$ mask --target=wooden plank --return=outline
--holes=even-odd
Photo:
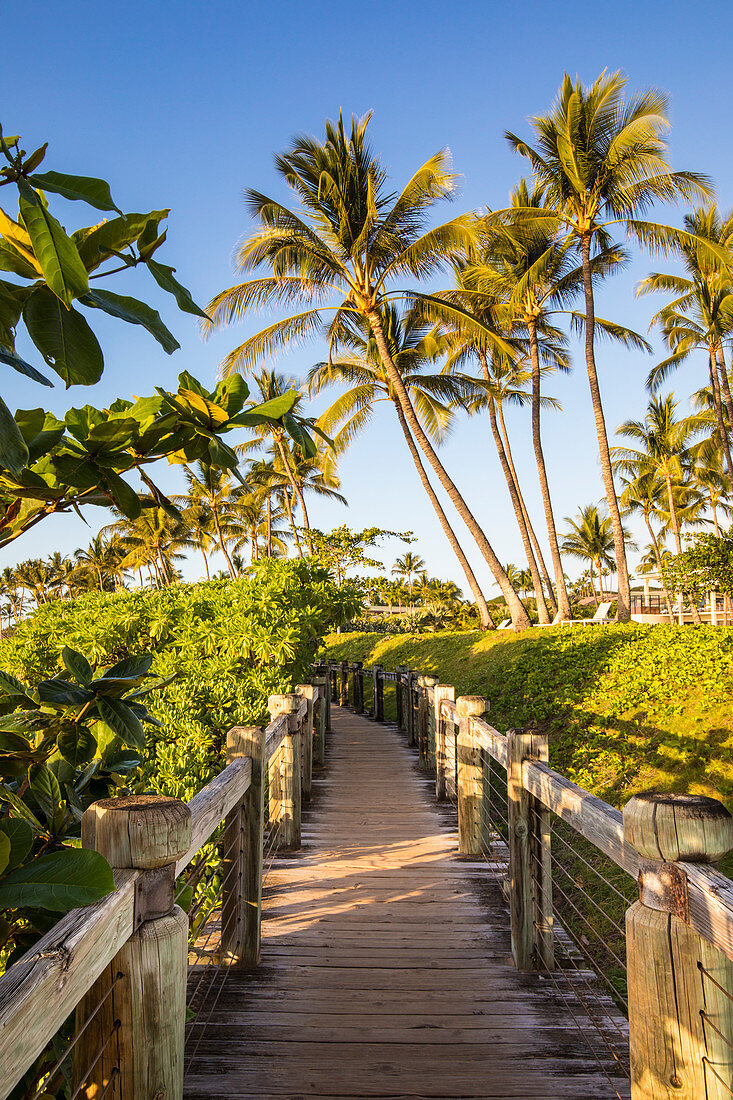
[[[191,814],[191,847],[176,863],[176,876],[180,875],[225,817],[241,800],[251,782],[252,770],[250,758],[236,759],[230,764],[188,803]]]
[[[500,764],[506,769],[508,765],[507,746],[507,738],[483,719],[473,716],[471,726],[473,735],[478,745],[487,752]]]
[[[133,932],[135,882],[140,872],[120,871],[115,873],[116,891],[94,905],[73,910],[64,917],[0,978],[0,1100],[4,1100],[56,1032]]]
[[[277,752],[288,731],[287,715],[281,715],[271,721],[265,730],[265,757],[267,761]]]

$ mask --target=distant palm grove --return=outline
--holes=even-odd
[[[166,586],[179,578],[177,563],[185,552],[198,554],[205,578],[212,578],[212,553],[231,578],[260,557],[319,555],[308,507],[315,496],[341,500],[338,459],[371,426],[378,401],[391,408],[404,440],[406,465],[413,467],[465,577],[466,603],[457,587],[427,577],[423,546],[396,559],[392,580],[372,581],[364,589],[368,603],[430,606],[434,622],[474,622],[487,630],[506,614],[515,630],[573,618],[581,595],[599,602],[612,591],[619,622],[632,616],[628,548],[642,550],[641,571],[659,576],[670,611],[677,594],[665,586],[665,564],[682,551],[685,532],[707,529],[724,535],[732,509],[733,216],[718,209],[710,179],[694,170],[673,171],[667,159],[668,101],[659,90],[630,93],[624,75],[603,73],[591,87],[565,76],[550,113],[531,118],[526,134],[504,134],[525,169],[503,208],[464,212],[440,223],[433,208],[454,197],[457,181],[444,150],[432,155],[398,191],[368,140],[370,118],[327,121],[324,140],[300,133],[275,160],[276,173],[293,197],[289,206],[251,187],[244,194],[253,225],[236,251],[240,281],[216,294],[201,318],[203,335],[263,312],[265,326],[232,349],[221,365],[221,378],[242,374],[263,409],[295,388],[299,396],[288,416],[241,429],[236,471],[202,460],[185,463],[186,491],[168,499],[152,489],[136,518],[118,511],[95,539],[72,556],[23,561],[0,574],[4,617],[17,621],[27,607],[86,588],[114,589],[128,584]],[[637,285],[637,295],[656,295],[649,322],[666,344],[667,356],[648,371],[649,405],[641,418],[607,426],[595,354],[599,338],[651,353],[648,342],[618,317],[600,318],[595,311],[596,288],[627,265],[634,245],[660,264]],[[552,374],[571,370],[570,334],[581,334],[597,439],[604,504],[579,500],[575,516],[558,516],[553,505],[553,472],[543,453],[542,412],[558,403],[545,389]],[[501,531],[486,529],[461,487],[461,470],[447,469],[439,450],[448,433],[462,416],[484,417],[521,536],[525,562],[507,563],[501,551]],[[276,372],[274,358],[306,341],[322,351],[303,382]],[[692,356],[699,365],[699,388],[682,400],[668,389],[676,367]],[[537,485],[521,485],[515,460],[520,448],[534,455]],[[509,405],[526,409],[526,438],[510,437],[505,413]],[[468,558],[480,554],[500,594],[484,591]],[[632,515],[642,522],[649,545],[633,545],[623,522]],[[682,229],[660,221],[657,208],[683,204]],[[568,557],[582,563],[583,576],[572,585],[566,573]],[[537,486],[542,506],[534,515],[527,502]],[[441,619],[440,608],[459,604],[464,611]]]

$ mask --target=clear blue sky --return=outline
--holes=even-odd
[[[597,3],[394,2],[352,3],[267,1],[193,3],[188,0],[108,3],[5,0],[0,19],[6,49],[0,78],[5,132],[23,134],[26,149],[50,140],[46,167],[106,177],[125,211],[171,207],[168,242],[161,254],[202,304],[232,279],[232,250],[248,226],[240,194],[244,186],[276,190],[272,158],[299,129],[321,134],[325,117],[373,110],[372,140],[399,185],[434,150],[448,145],[463,183],[456,209],[501,205],[526,163],[511,153],[502,136],[505,128],[528,134],[527,117],[549,108],[565,69],[589,82],[604,68],[625,70],[633,89],[655,84],[672,98],[671,158],[675,167],[707,172],[716,183],[720,205],[730,205],[732,164],[729,136],[729,52],[733,19],[729,4],[615,0]],[[182,314],[139,271],[129,289],[157,306],[183,346],[170,358],[141,330],[94,315],[106,357],[105,375],[97,388],[48,391],[7,371],[2,393],[11,408],[46,404],[56,411],[174,384],[177,373],[186,368],[213,385],[219,360],[257,321],[202,343],[192,318]],[[340,475],[350,507],[313,503],[313,521],[320,527],[377,525],[415,532],[430,572],[464,581],[403,450],[404,444],[386,412],[343,461]],[[543,435],[558,520],[603,495],[584,364],[577,353],[575,373],[550,385],[565,412],[546,414]],[[502,560],[524,564],[521,545],[485,422],[460,420],[443,458],[482,521]],[[650,357],[601,346],[599,360],[609,428],[644,411]],[[631,268],[599,289],[597,312],[646,332],[654,301],[634,299],[635,282],[659,261],[638,255]],[[69,553],[93,532],[74,517],[50,520],[0,555],[0,565],[59,549]],[[521,479],[535,513],[539,504],[526,416],[511,418]],[[280,359],[278,368],[300,376],[321,355],[316,345]],[[677,374],[672,385],[684,398],[707,377],[702,360]],[[80,204],[57,203],[69,229],[80,223]],[[495,593],[481,559],[472,554],[490,596]],[[107,517],[92,509],[86,515],[95,530]],[[679,211],[660,209],[660,219],[678,219]]]

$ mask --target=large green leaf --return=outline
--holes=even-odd
[[[39,764],[31,767],[29,772],[30,788],[35,798],[48,821],[52,820],[61,803],[61,793],[59,783],[53,772],[45,764]]]
[[[53,678],[38,683],[38,691],[41,702],[53,704],[76,705],[86,702],[92,698],[92,693],[84,687],[75,685],[65,680]]]
[[[27,691],[26,687],[21,681],[11,674],[5,671],[0,670],[0,695],[16,695],[25,696]]]
[[[93,670],[89,662],[85,656],[67,646],[64,646],[61,656],[66,669],[70,672],[76,682],[83,686],[88,686],[91,682],[93,678]]]
[[[8,241],[0,238],[0,270],[7,271],[27,279],[38,279],[39,273],[24,255]]]
[[[28,448],[24,440],[12,414],[0,397],[0,466],[10,471],[14,475],[18,476],[23,468],[28,464],[29,458]]]
[[[81,200],[98,209],[105,211],[120,211],[114,203],[111,196],[109,185],[105,180],[98,178],[72,175],[51,171],[41,174],[35,174],[29,177],[29,182],[42,190],[58,194],[70,200]]]
[[[87,306],[100,309],[109,314],[130,323],[142,326],[153,336],[169,355],[181,346],[165,325],[157,311],[145,303],[134,298],[95,288],[79,299],[80,303]]]
[[[118,699],[100,696],[97,700],[97,708],[101,718],[121,739],[126,744],[141,750],[145,748],[145,733],[140,721],[127,705]]]
[[[11,841],[5,833],[0,831],[0,876],[7,867],[10,861],[11,853]]]
[[[88,728],[78,723],[69,722],[65,724],[57,740],[58,748],[64,758],[76,768],[83,766],[94,758],[97,746],[96,740]]]
[[[10,366],[19,373],[24,375],[41,384],[53,388],[53,383],[33,367],[6,346],[0,346],[0,361]]]
[[[157,228],[158,223],[167,216],[169,210],[160,210],[147,213],[130,213],[102,223],[97,226],[75,232],[72,237],[77,246],[81,259],[88,271],[92,271],[110,257],[114,252],[118,252],[137,240],[151,223]]]
[[[135,680],[139,679],[148,673],[153,661],[153,654],[145,654],[138,656],[132,656],[124,659],[105,669],[101,678],[109,678]]]
[[[93,850],[69,848],[47,854],[27,864],[12,871],[0,880],[0,908],[12,908],[37,907],[59,912],[65,912],[73,908],[90,904],[101,899],[114,890],[114,880],[111,868],[103,856]]]
[[[106,470],[104,479],[107,488],[115,503],[124,516],[132,520],[136,519],[141,515],[142,507],[139,495],[117,474],[112,470]]]
[[[21,191],[19,202],[20,215],[31,239],[34,252],[48,286],[60,301],[69,306],[74,298],[88,291],[88,275],[75,244],[66,234],[60,224],[49,212],[30,187]]]
[[[194,302],[188,290],[174,278],[175,268],[165,265],[148,258],[147,265],[153,277],[160,287],[173,295],[180,309],[185,312],[208,319],[208,315]]]
[[[30,851],[33,840],[33,831],[25,821],[15,818],[2,818],[0,822],[0,833],[5,835],[8,839],[10,848],[7,867],[12,868],[22,863]]]
[[[0,345],[13,352],[15,346],[15,330],[21,314],[23,305],[32,288],[8,282],[0,279]]]
[[[23,316],[31,338],[45,360],[65,381],[67,388],[73,384],[91,385],[97,382],[102,374],[104,363],[101,347],[84,317],[72,308],[65,308],[59,299],[44,287],[39,287],[29,298],[24,307]]]

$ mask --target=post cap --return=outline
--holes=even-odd
[[[425,674],[422,679],[423,679],[423,685],[426,687],[435,687],[439,681],[439,677],[432,674]]]
[[[275,694],[268,697],[268,710],[272,719],[280,715],[292,713],[298,710],[300,705],[300,697],[295,693],[286,693],[284,694]]]
[[[456,701],[456,705],[459,715],[464,716],[482,716],[488,709],[488,702],[483,696],[462,696]]]
[[[669,861],[684,860],[692,862],[715,863],[733,849],[733,817],[722,803],[707,796],[691,794],[678,794],[650,791],[634,796],[623,809],[624,839],[646,858]]]
[[[191,839],[191,812],[188,806],[178,799],[150,794],[101,799],[86,810],[82,818],[82,846],[96,850],[106,857],[112,868],[154,869],[172,864],[189,850]]]

